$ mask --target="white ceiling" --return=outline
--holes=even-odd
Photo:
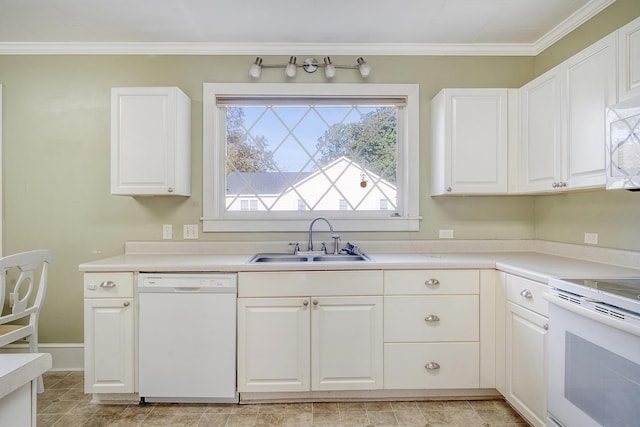
[[[536,54],[616,0],[0,0],[0,53],[160,53],[215,54],[219,53],[252,54],[308,53],[409,54]]]

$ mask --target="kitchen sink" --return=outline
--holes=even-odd
[[[305,254],[266,253],[265,253],[264,253],[254,255],[249,261],[249,263],[321,263],[352,262],[368,262],[372,260],[369,257],[363,254],[341,254],[337,255],[325,254],[315,254],[311,255]]]

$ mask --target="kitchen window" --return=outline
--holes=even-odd
[[[203,93],[203,231],[301,231],[307,228],[310,219],[320,215],[330,218],[336,229],[363,231],[418,230],[418,167],[418,85],[333,84],[225,84],[205,83]],[[249,209],[244,205],[247,199],[252,200]]]

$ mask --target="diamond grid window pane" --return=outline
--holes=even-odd
[[[329,106],[322,105],[270,106],[225,106],[226,126],[226,198],[225,207],[226,211],[247,210],[288,211],[325,211],[348,210],[369,211],[395,209],[397,205],[396,177],[397,169],[397,123],[398,107],[360,104]],[[241,200],[252,199],[251,206],[242,205]]]

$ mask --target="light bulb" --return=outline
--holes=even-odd
[[[330,57],[328,57],[328,56],[324,58],[325,70],[325,74],[326,78],[330,79],[334,77],[336,73],[336,69],[334,65],[332,63]]]
[[[250,76],[254,78],[259,78],[261,74],[261,69],[262,59],[261,57],[257,57],[255,61],[251,66],[249,72]]]
[[[291,56],[289,62],[286,66],[285,71],[285,75],[290,78],[295,77],[296,73],[296,58],[295,56]]]
[[[359,65],[359,70],[362,77],[364,78],[368,77],[371,71],[371,68],[365,60],[361,57],[357,58],[357,62]]]

